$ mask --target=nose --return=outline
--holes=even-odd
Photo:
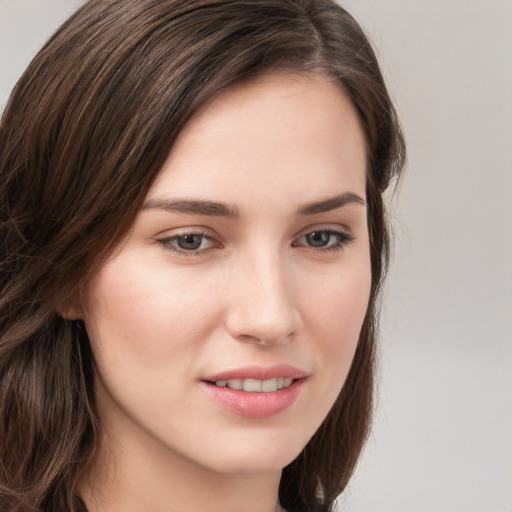
[[[226,319],[226,327],[229,333],[236,339],[267,345],[286,342],[290,340],[298,331],[301,325],[301,317],[294,300],[293,287],[293,281],[291,273],[278,255],[261,254],[248,258],[244,258],[242,263],[238,265],[230,282],[229,302]]]

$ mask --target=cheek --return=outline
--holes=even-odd
[[[200,334],[206,327],[212,314],[211,307],[212,301],[205,301],[205,292],[184,283],[178,274],[171,275],[151,265],[145,267],[139,262],[131,262],[129,258],[121,258],[107,263],[91,284],[88,291],[84,317],[96,359],[121,360],[127,364],[133,360],[133,367],[139,370],[145,367],[149,370],[158,368],[182,350],[190,352],[197,348],[190,340],[201,340]]]
[[[310,304],[305,310],[309,311],[308,316],[311,322],[315,322],[318,330],[324,332],[328,350],[338,351],[343,349],[343,345],[357,344],[360,331],[368,306],[371,284],[371,273],[369,261],[363,257],[353,265],[345,266],[339,273],[326,277],[316,294],[307,294],[304,299]]]
[[[307,319],[309,323],[309,329],[313,337],[312,342],[317,348],[317,353],[319,357],[318,366],[321,370],[323,391],[329,408],[337,397],[349,372],[358,342],[362,325],[367,311],[371,285],[371,273],[369,259],[363,256],[350,265],[345,265],[341,272],[324,281],[322,289],[315,295],[310,294],[307,299],[309,306]]]
[[[338,293],[337,297],[332,299],[332,307],[337,310],[332,312],[333,317],[338,319],[336,326],[347,340],[353,340],[357,342],[362,324],[368,307],[371,283],[370,271],[365,269],[363,271],[349,275],[343,280],[341,286],[342,290]]]
[[[339,395],[348,375],[359,339],[361,328],[367,311],[371,284],[371,274],[369,260],[363,252],[358,258],[348,259],[336,269],[317,277],[316,286],[312,287],[312,281],[303,288],[301,297],[304,322],[310,353],[314,356],[315,370],[310,379],[311,394],[307,396],[308,415],[304,422],[303,433],[304,443],[307,443],[311,435],[323,422]]]
[[[165,272],[159,265],[132,260],[129,253],[107,263],[90,284],[86,297],[85,322],[98,372],[97,391],[100,395],[98,401],[103,420],[107,423],[113,419],[108,412],[112,399],[118,408],[132,418],[152,418],[154,422],[170,423],[164,411],[187,411],[186,404],[179,402],[179,397],[186,396],[196,374],[194,363],[202,351],[213,316],[212,305],[215,301],[205,299],[205,289],[199,290],[177,272]]]

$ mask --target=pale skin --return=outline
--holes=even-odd
[[[82,298],[65,315],[85,321],[97,367],[95,387],[103,437],[99,453],[77,487],[90,512],[273,512],[281,510],[277,494],[282,469],[296,457],[320,425],[338,396],[349,370],[368,303],[371,279],[365,189],[365,144],[356,113],[337,84],[322,75],[273,74],[222,92],[195,116],[180,135],[125,240],[86,287]],[[262,369],[289,364],[305,374],[295,400],[283,410],[257,419],[226,408],[207,391],[216,385],[205,381],[206,376],[250,366]]]

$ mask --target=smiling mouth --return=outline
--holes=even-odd
[[[269,367],[247,367],[229,370],[214,375],[210,375],[203,379],[203,388],[210,397],[221,406],[241,416],[253,418],[267,418],[281,413],[290,408],[300,394],[303,385],[308,378],[308,374],[300,369],[289,365],[276,365]]]
[[[237,390],[254,393],[268,393],[277,391],[289,387],[294,381],[294,379],[290,378],[279,377],[266,380],[250,379],[240,379],[218,380],[210,383],[221,388],[226,387],[233,390]]]

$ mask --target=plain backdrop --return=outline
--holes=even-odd
[[[340,501],[340,510],[351,512],[512,512],[512,37],[512,0],[347,0],[341,3],[358,19],[374,42],[405,130],[409,154],[406,174],[399,190],[388,197],[395,229],[395,255],[386,291],[381,348],[379,399],[374,430],[351,485]],[[11,88],[37,50],[64,19],[81,3],[77,0],[0,0],[0,111],[5,104]]]

